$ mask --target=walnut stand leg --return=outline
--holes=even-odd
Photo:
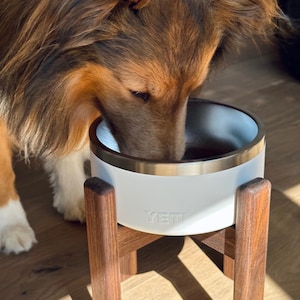
[[[156,235],[138,231],[122,226],[118,226],[116,215],[116,205],[114,189],[111,185],[98,178],[90,178],[85,183],[85,190],[86,220],[91,281],[93,296],[94,300],[121,300],[121,292],[120,285],[121,281],[137,273],[137,261],[136,254],[137,250],[149,244],[162,237],[161,235]]]
[[[110,300],[121,300],[120,274],[119,246],[118,244],[118,228],[116,214],[116,206],[114,194],[114,190],[112,186],[96,178],[91,178],[85,182],[85,188],[86,210],[88,215],[86,219],[89,256],[89,262],[90,268],[93,299]]]
[[[268,180],[258,178],[237,188],[236,203],[236,225],[216,232],[192,236],[192,237],[224,255],[224,274],[234,280],[234,300],[263,300],[264,291],[269,217],[269,212],[271,185]],[[113,187],[105,182],[97,178],[90,178],[85,183],[85,192],[87,219],[87,230],[93,300],[121,300],[120,281],[136,273],[136,251],[142,247],[162,237],[162,236],[145,233],[117,225],[115,196]]]
[[[264,179],[256,179],[242,186],[237,191],[237,205],[236,228],[235,247],[234,290],[234,300],[261,300],[264,296],[264,290],[266,266],[268,235],[269,222],[270,200],[271,186],[270,182]]]
[[[224,274],[234,280],[234,300],[263,300],[266,266],[268,233],[271,186],[270,182],[265,179],[257,178],[239,187],[236,194],[236,225],[215,232],[192,236],[192,238],[223,254],[223,270]]]

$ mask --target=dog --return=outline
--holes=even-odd
[[[202,84],[220,57],[230,48],[237,48],[246,39],[258,35],[269,37],[276,28],[277,20],[284,18],[275,0],[72,0],[1,0],[0,7],[0,164],[0,246],[2,252],[17,254],[30,249],[37,240],[27,219],[14,184],[15,176],[12,165],[12,152],[17,151],[29,161],[33,156],[41,158],[49,175],[54,192],[54,206],[68,220],[85,221],[83,186],[85,178],[83,163],[88,157],[88,130],[91,123],[97,116],[102,115],[116,139],[122,153],[157,160],[179,160],[184,152],[184,132],[187,100],[190,94]]]

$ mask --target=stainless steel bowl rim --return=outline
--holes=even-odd
[[[255,138],[251,142],[240,148],[234,151],[229,152],[223,155],[213,157],[205,159],[188,160],[176,161],[172,162],[168,161],[156,161],[132,157],[112,150],[99,141],[96,135],[96,131],[97,127],[102,120],[102,117],[97,118],[90,127],[90,147],[92,152],[101,160],[115,167],[125,170],[144,174],[160,176],[192,176],[213,173],[236,167],[249,161],[257,156],[265,148],[265,128],[263,122],[254,114],[246,110],[234,106],[212,101],[199,99],[199,100],[231,108],[242,112],[252,118],[257,125],[258,129],[258,132]]]

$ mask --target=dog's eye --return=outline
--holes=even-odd
[[[148,102],[150,97],[150,94],[146,92],[132,91],[130,91],[132,95],[143,100],[144,102]]]

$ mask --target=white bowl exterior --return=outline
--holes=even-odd
[[[114,186],[116,194],[117,214],[118,223],[133,229],[156,234],[180,236],[207,233],[225,228],[235,223],[235,200],[236,189],[241,185],[255,178],[264,176],[265,152],[265,146],[260,153],[249,161],[238,166],[214,173],[191,176],[162,176],[143,174],[130,171],[115,167],[99,159],[95,154],[91,152],[92,175],[100,178]]]

